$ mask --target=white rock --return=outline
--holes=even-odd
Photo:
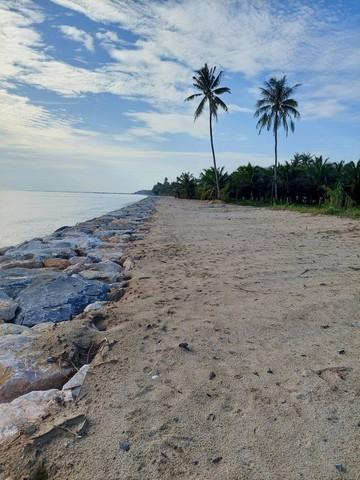
[[[79,396],[81,388],[84,382],[87,373],[90,367],[91,366],[87,364],[82,366],[76,374],[63,386],[62,390],[66,395],[66,399],[69,400],[77,398]],[[71,393],[71,397],[70,399],[67,393],[69,392]]]
[[[54,389],[44,391],[34,391],[21,396],[9,403],[0,404],[0,442],[8,439],[19,433],[26,424],[33,423],[43,418],[48,414],[51,407],[63,400],[64,394],[60,390]]]
[[[84,312],[98,311],[102,309],[102,307],[108,302],[102,301],[96,301],[96,302],[89,304],[84,310]]]
[[[13,334],[31,334],[32,330],[28,327],[20,325],[10,323],[7,323],[0,325],[0,337],[3,336]]]

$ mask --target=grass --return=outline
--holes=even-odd
[[[274,210],[287,210],[302,213],[316,215],[332,215],[336,216],[356,219],[360,219],[360,207],[342,208],[336,208],[330,205],[324,205],[320,207],[316,206],[309,205],[293,204],[285,204],[287,203],[273,205],[269,202],[244,200],[246,201],[241,201],[231,202],[239,205],[255,207],[265,207],[270,208]]]

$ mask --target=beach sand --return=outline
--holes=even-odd
[[[67,414],[84,413],[90,422],[87,434],[80,440],[63,430],[36,450],[17,439],[7,451],[7,467],[12,464],[10,478],[15,480],[43,465],[35,478],[98,480],[202,479],[241,480],[360,479],[360,322],[359,293],[360,261],[359,222],[324,216],[312,216],[297,213],[161,198],[144,240],[134,242],[129,251],[135,262],[129,289],[123,298],[109,307],[102,323],[110,349],[105,358],[87,376],[78,402],[66,408]]]

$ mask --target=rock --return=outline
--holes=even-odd
[[[130,444],[127,442],[120,442],[119,444],[119,448],[124,451],[127,452],[130,450]]]
[[[85,380],[86,375],[89,371],[90,365],[83,365],[77,373],[63,386],[62,391],[66,394],[66,398],[68,398],[67,392],[71,393],[71,398],[74,399],[78,397],[80,393],[81,389],[82,386]]]
[[[32,330],[28,327],[11,323],[6,323],[1,325],[0,326],[0,337],[7,335],[30,334],[32,334]]]
[[[96,302],[89,304],[83,311],[87,313],[93,311],[98,311],[102,309],[102,307],[108,302],[102,301],[96,301]]]
[[[61,387],[71,373],[72,370],[53,363],[51,365],[46,361],[48,354],[37,346],[36,341],[37,337],[33,335],[8,334],[0,338],[0,403],[11,401],[19,396],[34,390],[44,390]]]
[[[0,270],[0,290],[4,291],[9,297],[13,298],[17,297],[20,292],[29,286],[35,281],[36,283],[40,279],[53,279],[58,277],[60,273],[42,268],[39,269],[13,268],[15,269],[4,270]]]
[[[6,322],[13,320],[15,316],[16,311],[18,307],[18,304],[2,290],[0,290],[0,320],[2,320]]]
[[[355,328],[360,328],[360,321],[356,321],[358,322],[354,322],[350,325]]]
[[[92,253],[92,256],[95,256],[103,261],[109,260],[114,262],[116,263],[120,262],[120,261],[123,256],[123,252],[120,248],[118,244],[116,246],[110,245],[104,246],[100,248],[95,249]]]
[[[42,261],[30,259],[31,260],[11,260],[1,264],[1,269],[4,270],[15,268],[42,268],[43,264]]]
[[[135,266],[135,264],[132,258],[133,257],[128,256],[123,262],[123,266],[126,272],[127,271],[132,270]]]
[[[69,260],[60,258],[46,258],[45,260],[44,258],[43,264],[45,268],[50,268],[65,269],[70,266],[70,264]]]
[[[16,260],[29,260],[42,261],[46,258],[52,257],[63,258],[69,258],[75,255],[75,250],[67,246],[56,245],[56,241],[50,242],[46,242],[41,239],[34,239],[9,249],[5,252],[5,257]]]
[[[15,323],[30,326],[45,322],[59,322],[71,319],[75,315],[81,313],[87,305],[97,300],[106,300],[109,287],[103,283],[98,281],[89,282],[79,277],[71,276],[61,275],[54,279],[42,279],[22,291],[17,298],[20,308],[20,312],[15,319]]]
[[[344,468],[343,464],[336,464],[335,467],[337,471],[341,473],[345,473],[346,471],[345,466]]]
[[[63,400],[63,393],[55,388],[47,391],[34,391],[21,396],[9,403],[0,404],[0,442],[3,441],[8,440],[17,435],[22,431],[25,426],[37,422],[48,415],[51,409]]]
[[[209,376],[209,380],[213,380],[216,376],[215,372],[210,372]]]
[[[80,276],[88,280],[95,280],[93,279],[102,280],[111,283],[117,282],[123,279],[123,273],[122,269],[119,265],[114,262],[107,260],[107,261],[96,263],[92,265],[89,269],[84,270],[80,272]]]
[[[93,262],[89,257],[74,257],[69,260],[70,264],[64,271],[67,275],[79,274],[81,271],[86,269],[92,266]]]
[[[125,292],[125,288],[111,287],[108,293],[108,300],[111,301],[116,302],[120,300],[123,296]]]
[[[191,351],[189,344],[187,342],[183,342],[179,344],[179,347],[186,351]]]

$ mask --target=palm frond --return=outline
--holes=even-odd
[[[197,94],[193,94],[188,97],[183,100],[185,101],[190,101],[199,96],[201,96],[204,94],[198,93]]]
[[[221,107],[224,111],[228,112],[228,108],[227,106],[219,97],[215,96],[214,96],[214,101],[217,106]]]
[[[219,87],[221,88],[217,88],[213,90],[213,93],[217,95],[220,95],[224,93],[231,93],[231,92],[230,88],[226,87]]]
[[[194,121],[200,116],[203,111],[205,105],[207,100],[207,98],[205,95],[204,97],[199,104],[194,114]]]

